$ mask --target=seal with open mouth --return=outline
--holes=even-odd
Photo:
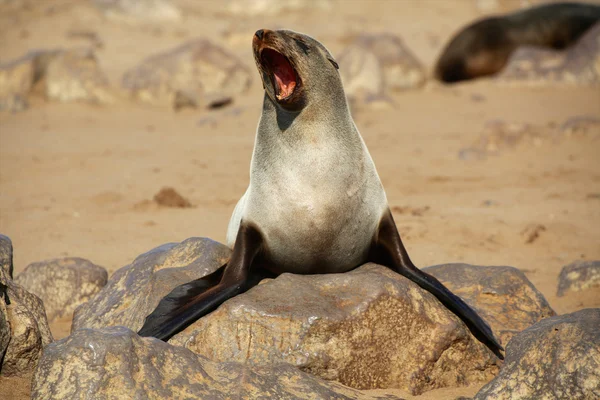
[[[386,195],[371,157],[350,114],[336,62],[324,46],[311,37],[287,30],[258,30],[253,39],[254,56],[262,78],[265,94],[251,163],[250,182],[246,192],[236,206],[229,224],[226,243],[234,249],[230,261],[209,276],[176,287],[147,318],[139,334],[166,340],[228,299],[258,284],[264,277],[273,277],[285,272],[303,274],[347,272],[369,261],[384,265],[408,278],[435,296],[450,310],[462,319],[476,337],[502,359],[501,347],[487,324],[476,312],[433,277],[415,267],[403,245],[388,205]]]

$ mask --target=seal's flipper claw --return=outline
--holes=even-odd
[[[231,259],[229,263],[208,276],[176,287],[172,292],[161,300],[155,310],[147,317],[143,326],[137,333],[141,336],[151,336],[166,341],[203,316],[211,312],[228,299],[244,292],[256,285],[263,279],[269,277],[275,277],[272,273],[262,268],[251,268],[253,261],[260,251],[262,246],[262,236],[257,228],[246,224],[242,221],[237,236]]]
[[[431,293],[451,311],[462,320],[477,339],[484,344],[499,358],[503,360],[505,356],[500,352],[504,350],[497,340],[488,324],[468,305],[459,297],[453,293],[434,277],[418,269],[411,261],[401,240],[391,213],[389,209],[381,220],[377,235],[369,258],[374,262],[381,264],[390,268],[414,282],[424,289]]]

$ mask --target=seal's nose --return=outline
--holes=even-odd
[[[262,40],[264,34],[264,30],[262,29],[259,30],[255,32],[255,36],[260,40]]]

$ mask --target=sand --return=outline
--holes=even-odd
[[[392,94],[392,107],[352,109],[356,123],[374,159],[406,247],[418,267],[457,261],[482,265],[509,265],[522,269],[559,314],[600,305],[600,294],[587,293],[556,297],[557,277],[562,267],[572,261],[600,259],[600,128],[581,135],[554,135],[506,149],[481,159],[461,160],[459,151],[477,142],[486,123],[494,120],[556,127],[572,116],[600,117],[600,92],[593,88],[573,86],[507,87],[485,79],[450,87],[430,83],[423,89]],[[112,106],[51,103],[35,98],[30,109],[16,114],[0,113],[0,232],[13,239],[15,274],[32,262],[66,256],[84,257],[114,272],[144,252],[167,242],[178,242],[192,236],[204,236],[223,242],[233,207],[246,188],[256,126],[261,111],[262,89],[257,73],[251,88],[231,105],[215,111],[185,109],[179,112],[123,100]],[[185,17],[178,23],[132,24],[107,20],[85,1],[27,1],[28,7],[7,6],[7,12],[0,12],[0,64],[36,48],[65,48],[86,45],[85,40],[69,38],[69,30],[94,31],[104,45],[95,52],[112,84],[118,85],[123,72],[149,55],[197,37],[205,37],[228,48],[253,68],[250,47],[252,33],[260,27],[284,27],[308,33],[323,41],[335,55],[342,50],[349,34],[363,31],[398,33],[429,69],[450,33],[487,10],[475,2],[414,1],[346,2],[325,13],[318,10],[285,12],[271,16],[235,17],[216,2],[179,1]],[[164,187],[172,187],[191,202],[191,208],[158,207],[151,199]],[[476,393],[478,387],[434,391],[418,398],[452,398]],[[522,232],[532,226],[543,225],[538,237],[529,243]],[[64,322],[52,328],[59,339],[69,333]],[[496,11],[513,10],[520,2],[501,2]]]

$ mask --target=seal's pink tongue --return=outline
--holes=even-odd
[[[276,51],[269,49],[265,49],[262,54],[263,58],[267,61],[275,77],[276,88],[276,95],[279,100],[289,97],[293,92],[296,85],[296,75],[293,68],[285,57]]]

